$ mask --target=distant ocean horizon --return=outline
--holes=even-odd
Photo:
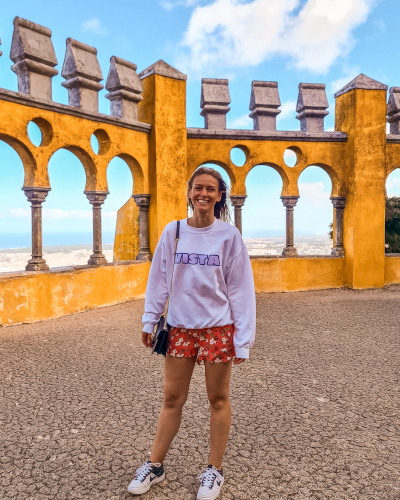
[[[88,245],[92,244],[93,238],[91,232],[63,232],[57,233],[43,233],[43,246],[76,245]],[[31,233],[0,233],[0,250],[13,249],[23,249],[31,247]],[[248,231],[244,231],[243,237],[249,239],[281,238],[285,236],[285,231],[267,230],[252,230]],[[103,231],[102,238],[103,244],[114,244],[115,232],[107,231]],[[315,236],[322,237],[326,234],[317,234],[310,232],[299,231],[295,236]]]
[[[43,255],[50,268],[62,267],[86,264],[92,253],[91,235],[87,235],[81,234],[63,234],[61,239],[55,234],[44,237]],[[15,246],[0,249],[0,273],[24,270],[31,254],[30,235],[28,242],[26,237],[10,239]],[[332,248],[332,242],[327,235],[295,235],[295,245],[300,255],[330,255]],[[285,236],[272,236],[264,238],[253,238],[243,237],[250,255],[280,256],[285,245]],[[103,253],[109,262],[113,262],[113,242],[107,243],[107,239],[112,242],[115,236],[104,234],[103,239]]]

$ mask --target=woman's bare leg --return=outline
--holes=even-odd
[[[196,356],[179,358],[173,357],[167,353],[164,370],[165,375],[164,390],[164,402],[159,417],[156,435],[150,459],[152,463],[163,463],[163,462],[172,442],[180,427],[183,406],[186,402],[192,375],[196,360]]]
[[[205,367],[206,381],[207,391],[211,409],[210,430],[211,451],[210,452],[209,464],[214,466],[220,470],[222,466],[222,462],[229,436],[231,421],[231,407],[229,399],[229,394],[232,363],[232,361],[221,363],[211,363],[206,360]]]

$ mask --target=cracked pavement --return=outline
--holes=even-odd
[[[393,286],[380,290],[335,290],[257,295],[257,337],[249,360],[233,369],[231,392],[233,423],[224,465],[225,484],[220,495],[221,500],[261,499],[276,500],[330,499],[400,500],[400,287]],[[148,458],[162,401],[163,358],[151,355],[141,344],[141,320],[143,301],[139,300],[58,319],[0,329],[0,498],[16,500],[126,500],[133,497],[125,491],[136,469]],[[196,366],[181,428],[165,461],[167,479],[140,497],[144,500],[188,500],[196,498],[196,477],[207,463],[209,412],[204,383],[204,368]]]

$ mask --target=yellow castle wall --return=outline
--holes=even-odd
[[[119,303],[144,297],[150,263],[137,261],[132,263],[100,266],[77,269],[67,268],[57,271],[17,273],[0,276],[0,325],[5,326],[14,324],[38,321],[51,318],[55,318],[95,308]]]
[[[52,110],[0,99],[0,138],[12,146],[21,157],[25,170],[25,186],[51,187],[47,169],[48,162],[54,152],[61,148],[69,149],[81,160],[87,176],[86,191],[107,191],[107,166],[117,154],[128,162],[134,180],[133,194],[150,194],[149,225],[150,249],[152,253],[167,222],[186,216],[186,182],[195,169],[206,162],[216,163],[226,169],[231,179],[231,195],[246,195],[246,177],[253,167],[262,164],[276,168],[283,180],[282,196],[298,196],[298,180],[302,171],[310,165],[318,165],[328,173],[332,181],[332,196],[347,196],[344,217],[344,234],[345,258],[308,258],[251,259],[257,292],[276,292],[340,287],[359,288],[381,287],[390,283],[400,283],[400,259],[384,256],[385,183],[387,175],[400,165],[400,144],[388,144],[385,131],[386,117],[386,91],[355,89],[336,98],[335,129],[349,134],[347,142],[251,139],[241,140],[188,135],[186,127],[186,81],[154,74],[143,79],[143,100],[139,105],[139,121],[151,125],[151,131],[135,130],[118,123],[107,123],[95,117],[73,116],[58,109]],[[150,263],[130,263],[126,265],[91,267],[61,271],[0,275],[0,323],[4,325],[40,320],[143,297]],[[114,248],[114,261],[133,260],[138,250],[138,210],[132,198],[119,210]],[[27,126],[30,120],[39,121],[45,133],[43,146],[34,147],[27,137]],[[245,151],[247,160],[243,167],[237,167],[230,161],[230,149],[239,146]],[[106,133],[98,156],[90,149],[90,137],[97,129]],[[298,155],[298,163],[293,169],[283,163],[283,152],[292,147]]]

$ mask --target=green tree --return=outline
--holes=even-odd
[[[400,197],[391,197],[386,199],[385,227],[385,253],[400,253]]]

